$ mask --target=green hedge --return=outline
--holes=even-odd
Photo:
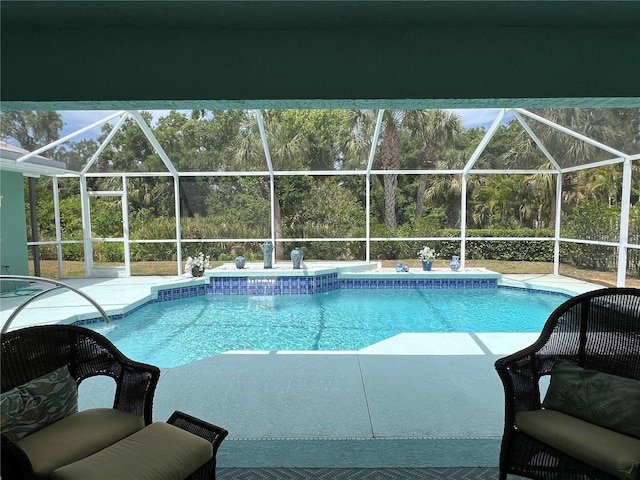
[[[513,229],[467,229],[466,258],[476,260],[529,261],[553,262],[553,241],[538,241],[474,240],[474,238],[527,237],[553,237],[553,229]],[[370,235],[375,238],[408,237],[443,237],[452,239],[435,241],[390,240],[372,241],[370,257],[374,260],[417,259],[417,253],[425,243],[435,249],[441,259],[460,254],[460,241],[452,238],[460,237],[460,229],[437,229],[430,223],[405,224],[396,229],[391,229],[380,223],[372,222]],[[564,219],[562,235],[568,237],[615,241],[619,234],[619,208],[592,202],[582,202]],[[612,271],[617,267],[617,249],[613,247],[562,242],[560,253],[562,262],[586,269]],[[245,222],[236,227],[214,223],[203,217],[184,218],[181,226],[183,239],[224,238],[264,238],[263,227],[253,227]],[[229,261],[241,252],[250,262],[263,259],[260,242],[250,242],[237,245],[226,242],[208,242],[196,241],[192,243],[183,243],[182,254],[184,258],[196,255],[201,251],[210,256],[211,260]],[[365,242],[345,241],[341,242],[305,242],[300,244],[307,260],[361,260],[365,258]],[[131,238],[136,240],[169,239],[175,235],[175,218],[155,218],[147,212],[141,212],[131,220]],[[176,261],[176,242],[163,243],[131,243],[131,261]],[[94,257],[97,261],[124,262],[122,245],[97,242],[94,246]],[[640,206],[636,205],[631,209],[630,224],[630,242],[640,239]],[[630,275],[640,277],[640,251],[629,249],[627,269]],[[63,251],[65,260],[83,261],[83,246],[79,245],[65,245]],[[56,246],[42,246],[39,251],[42,259],[56,259]],[[62,239],[79,239],[80,233],[65,231]],[[104,214],[104,229],[111,221],[110,217]],[[285,237],[293,236],[285,224]],[[285,244],[285,252],[289,252],[294,245]]]
[[[553,235],[552,230],[499,230],[468,230],[466,258],[470,259],[485,259],[519,261],[553,261],[553,243],[548,241],[503,241],[473,240],[473,237],[548,237]],[[408,240],[385,240],[371,242],[371,258],[375,260],[385,260],[417,258],[417,252],[425,243],[436,250],[442,259],[460,254],[460,240],[444,240],[428,242]],[[183,244],[182,250],[183,257],[196,255],[201,251],[210,256],[212,260],[229,261],[241,252],[249,261],[262,259],[261,245],[257,242],[250,242],[239,245],[223,242],[193,242]],[[365,258],[365,242],[346,241],[342,242],[314,242],[301,244],[307,260],[360,260]],[[132,261],[176,261],[175,242],[163,243],[132,243],[130,249]],[[136,229],[137,234],[132,235],[132,239],[141,240],[167,237],[168,232],[175,231],[175,223],[170,219],[146,219],[146,228]],[[182,223],[184,239],[215,238],[223,232],[201,219],[197,220],[190,219]],[[94,244],[96,261],[122,261],[122,247],[118,244]],[[379,225],[372,227],[372,237],[411,236],[425,235],[405,225],[395,231]],[[83,260],[83,248],[79,244],[77,248],[65,248],[65,260]],[[461,231],[453,229],[429,232],[429,236],[440,237],[458,237]],[[54,258],[55,248],[41,248],[43,258]],[[290,250],[291,245],[285,245],[285,251]]]
[[[478,259],[516,261],[542,261],[547,262],[553,260],[553,242],[524,240],[520,241],[494,240],[472,240],[481,237],[553,237],[553,230],[538,230],[530,229],[508,230],[491,229],[483,230],[472,229],[467,231],[466,259]],[[382,241],[371,243],[371,258],[381,260],[404,259],[417,257],[417,252],[426,244],[435,249],[440,258],[449,258],[454,255],[460,255],[460,240],[419,241]],[[426,233],[404,232],[400,229],[394,233],[409,236],[460,237],[460,230],[454,229],[447,229]],[[372,228],[372,236],[384,237],[391,236],[392,232],[379,229],[375,233]]]

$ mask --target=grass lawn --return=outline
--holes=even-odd
[[[553,264],[549,262],[517,262],[486,260],[468,260],[465,264],[469,267],[483,267],[496,272],[507,274],[553,274]],[[560,264],[560,275],[578,279],[605,286],[616,286],[616,273],[587,270],[581,270],[569,265]],[[159,275],[168,276],[177,275],[177,267],[175,262],[132,262],[131,266],[133,276],[148,276]],[[84,276],[84,262],[70,261],[64,261],[64,278],[76,278]],[[48,278],[58,278],[58,271],[57,262],[52,260],[41,261],[41,276]],[[408,259],[406,260],[390,260],[382,261],[383,267],[393,268],[399,262],[414,268],[420,267],[420,259]],[[640,279],[628,276],[625,284],[629,287],[640,288]],[[448,260],[436,260],[433,268],[448,268]],[[223,262],[211,262],[212,267],[220,266]],[[30,274],[33,275],[33,266],[30,262]]]

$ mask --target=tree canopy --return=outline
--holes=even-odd
[[[179,203],[183,238],[221,242],[216,248],[220,254],[230,251],[224,243],[227,239],[259,239],[271,237],[271,206],[273,201],[275,238],[345,238],[333,246],[316,242],[306,247],[314,252],[306,258],[345,258],[361,256],[363,250],[347,240],[365,236],[366,214],[365,178],[350,173],[366,169],[378,112],[341,110],[272,110],[262,112],[264,131],[253,112],[197,110],[189,112],[172,111],[154,121],[150,111],[141,114],[179,174]],[[440,110],[384,111],[382,127],[374,153],[369,221],[373,232],[382,237],[429,237],[460,226],[462,176],[458,173],[437,173],[462,169],[487,133],[483,128],[465,129],[457,114]],[[537,143],[542,143],[552,157],[565,167],[604,159],[602,149],[528,118],[525,127],[515,119],[502,124],[477,160],[476,168],[503,170],[502,174],[468,173],[466,185],[466,223],[470,229],[545,229],[553,225],[556,209],[555,174],[509,174],[508,169],[551,169],[551,161]],[[98,191],[121,190],[126,185],[129,222],[132,236],[140,239],[173,238],[171,222],[175,222],[174,179],[136,121],[130,117],[114,135],[112,125],[105,124],[98,139],[64,143],[46,154],[67,164],[68,169],[81,171],[107,137],[113,137],[89,168],[88,189]],[[637,153],[640,148],[640,108],[622,109],[574,109],[540,110],[534,113],[623,152]],[[569,217],[584,202],[594,202],[620,211],[622,168],[617,164],[563,174],[562,214]],[[57,139],[64,125],[59,112],[4,112],[0,113],[1,137],[31,151]],[[59,186],[65,237],[77,239],[82,231],[77,221],[79,184],[72,179],[64,179]],[[50,183],[44,178],[38,181],[38,211],[40,239],[55,238]],[[109,235],[116,200],[102,199],[91,219],[96,234]],[[272,191],[269,175],[250,173],[268,171],[269,161],[276,172]],[[640,183],[636,174],[633,178],[633,202],[638,198]],[[278,259],[286,255],[287,244],[275,243]],[[312,174],[317,171],[336,172],[334,176]],[[166,172],[162,177],[149,172]],[[237,170],[239,175],[224,175]]]

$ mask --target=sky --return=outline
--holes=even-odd
[[[118,111],[119,110],[97,110],[93,111],[60,111],[63,121],[65,125],[62,130],[61,136],[65,136],[101,120]],[[101,125],[94,128],[75,137],[70,140],[76,142],[84,139],[97,138],[101,132]],[[154,121],[169,114],[169,110],[154,110],[153,115]],[[113,120],[109,122],[113,125]]]
[[[93,123],[105,118],[117,111],[115,110],[103,110],[99,111],[60,111],[65,125],[62,131],[62,136],[65,136]],[[488,129],[499,112],[499,108],[488,108],[486,109],[465,109],[451,110],[460,116],[466,129],[478,127]],[[73,138],[72,141],[78,141],[89,138],[97,138],[100,133],[100,127],[97,127]],[[156,110],[152,111],[154,122],[168,114],[169,110]]]

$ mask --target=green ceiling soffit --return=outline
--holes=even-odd
[[[640,105],[640,2],[636,1],[281,1],[122,1],[106,2],[76,1],[4,1],[0,2],[0,98],[2,109],[77,109],[374,108],[593,107],[627,107]]]
[[[389,109],[400,110],[423,109],[453,109],[506,108],[619,108],[640,107],[640,97],[629,97],[625,98],[577,98],[497,99],[416,99],[336,100],[297,100],[293,99],[277,100],[228,101],[224,100],[161,101],[110,101],[32,102],[26,101],[2,102],[2,109],[19,111],[28,110],[192,110],[202,109],[215,110],[240,109]]]

